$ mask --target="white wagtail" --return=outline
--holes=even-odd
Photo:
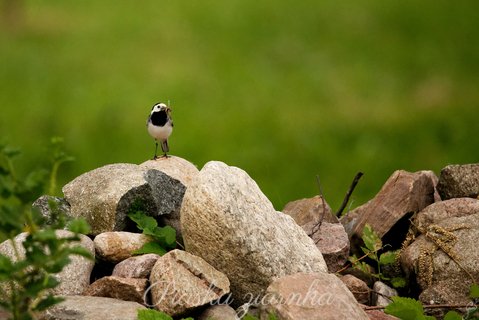
[[[173,128],[173,121],[170,114],[171,110],[166,104],[162,103],[156,103],[152,108],[150,115],[147,121],[147,125],[148,133],[154,138],[156,143],[155,154],[153,159],[157,159],[158,141],[160,141],[162,150],[164,153],[164,157],[167,157],[167,152],[169,152],[169,149],[167,140],[172,132]]]

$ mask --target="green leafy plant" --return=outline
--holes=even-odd
[[[173,318],[167,314],[163,312],[154,310],[152,309],[142,309],[137,311],[138,320],[173,320]],[[188,318],[184,318],[181,320],[194,320],[194,319],[190,317]]]
[[[398,297],[396,296],[391,298],[392,302],[385,308],[385,313],[395,316],[403,320],[435,320],[435,317],[431,316],[424,315],[424,309],[422,303],[414,299],[405,297]]]
[[[170,226],[159,227],[157,221],[153,217],[146,215],[146,213],[139,208],[135,208],[128,215],[129,218],[136,223],[137,227],[146,235],[150,236],[153,241],[147,243],[141,248],[133,253],[136,254],[140,254],[153,253],[163,255],[169,250],[176,248],[176,230]]]
[[[360,247],[364,254],[364,257],[358,258],[355,254],[348,258],[353,267],[362,271],[380,280],[388,281],[396,288],[406,286],[406,280],[402,277],[389,277],[383,274],[382,269],[385,266],[393,266],[396,262],[397,257],[399,253],[399,250],[390,251],[386,251],[380,254],[378,253],[385,248],[380,237],[372,228],[368,223],[363,229],[362,238],[365,247]],[[377,272],[373,273],[370,265],[362,260],[367,257],[376,262],[376,268]]]
[[[27,320],[36,318],[36,314],[47,309],[62,300],[51,293],[51,289],[55,288],[59,283],[54,274],[60,272],[70,261],[70,255],[74,254],[92,258],[87,250],[73,243],[79,241],[81,233],[88,233],[89,228],[85,220],[78,220],[68,221],[54,202],[50,203],[51,214],[50,225],[46,225],[46,219],[31,208],[32,202],[48,188],[48,180],[50,189],[57,175],[50,172],[50,179],[47,178],[49,171],[42,168],[31,172],[24,178],[18,177],[14,165],[14,158],[20,154],[19,150],[0,144],[0,239],[9,241],[14,253],[14,258],[0,253],[0,306],[9,313],[10,319],[19,320]],[[66,227],[72,232],[72,236],[58,238],[55,231]],[[65,161],[64,156],[53,156],[52,161],[53,169],[58,170],[59,162]],[[20,245],[13,240],[16,235],[27,231],[25,239]]]
[[[392,301],[385,309],[385,313],[395,316],[403,320],[435,320],[436,318],[432,316],[428,316],[424,314],[424,307],[421,302],[411,298],[403,297],[396,297],[391,297]],[[468,309],[464,316],[453,310],[447,312],[444,317],[444,320],[479,320],[477,313],[479,312],[479,307],[475,306]],[[479,298],[479,287],[477,284],[473,284],[470,289],[470,297],[472,300]]]

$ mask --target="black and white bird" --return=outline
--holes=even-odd
[[[156,143],[155,154],[153,159],[157,159],[158,142],[161,142],[161,147],[165,157],[167,157],[167,152],[169,152],[168,142],[168,138],[172,132],[173,128],[173,121],[171,117],[171,109],[166,104],[162,103],[156,103],[152,108],[150,115],[147,121],[147,129],[149,134],[154,138]]]

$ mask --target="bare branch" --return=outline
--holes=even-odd
[[[358,172],[354,178],[351,185],[350,184],[349,190],[348,190],[340,208],[335,215],[339,218],[343,212],[356,186],[363,174],[362,172]]]

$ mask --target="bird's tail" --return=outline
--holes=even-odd
[[[169,148],[167,140],[163,140],[165,141],[161,141],[161,147],[163,152],[165,153],[169,152]]]

